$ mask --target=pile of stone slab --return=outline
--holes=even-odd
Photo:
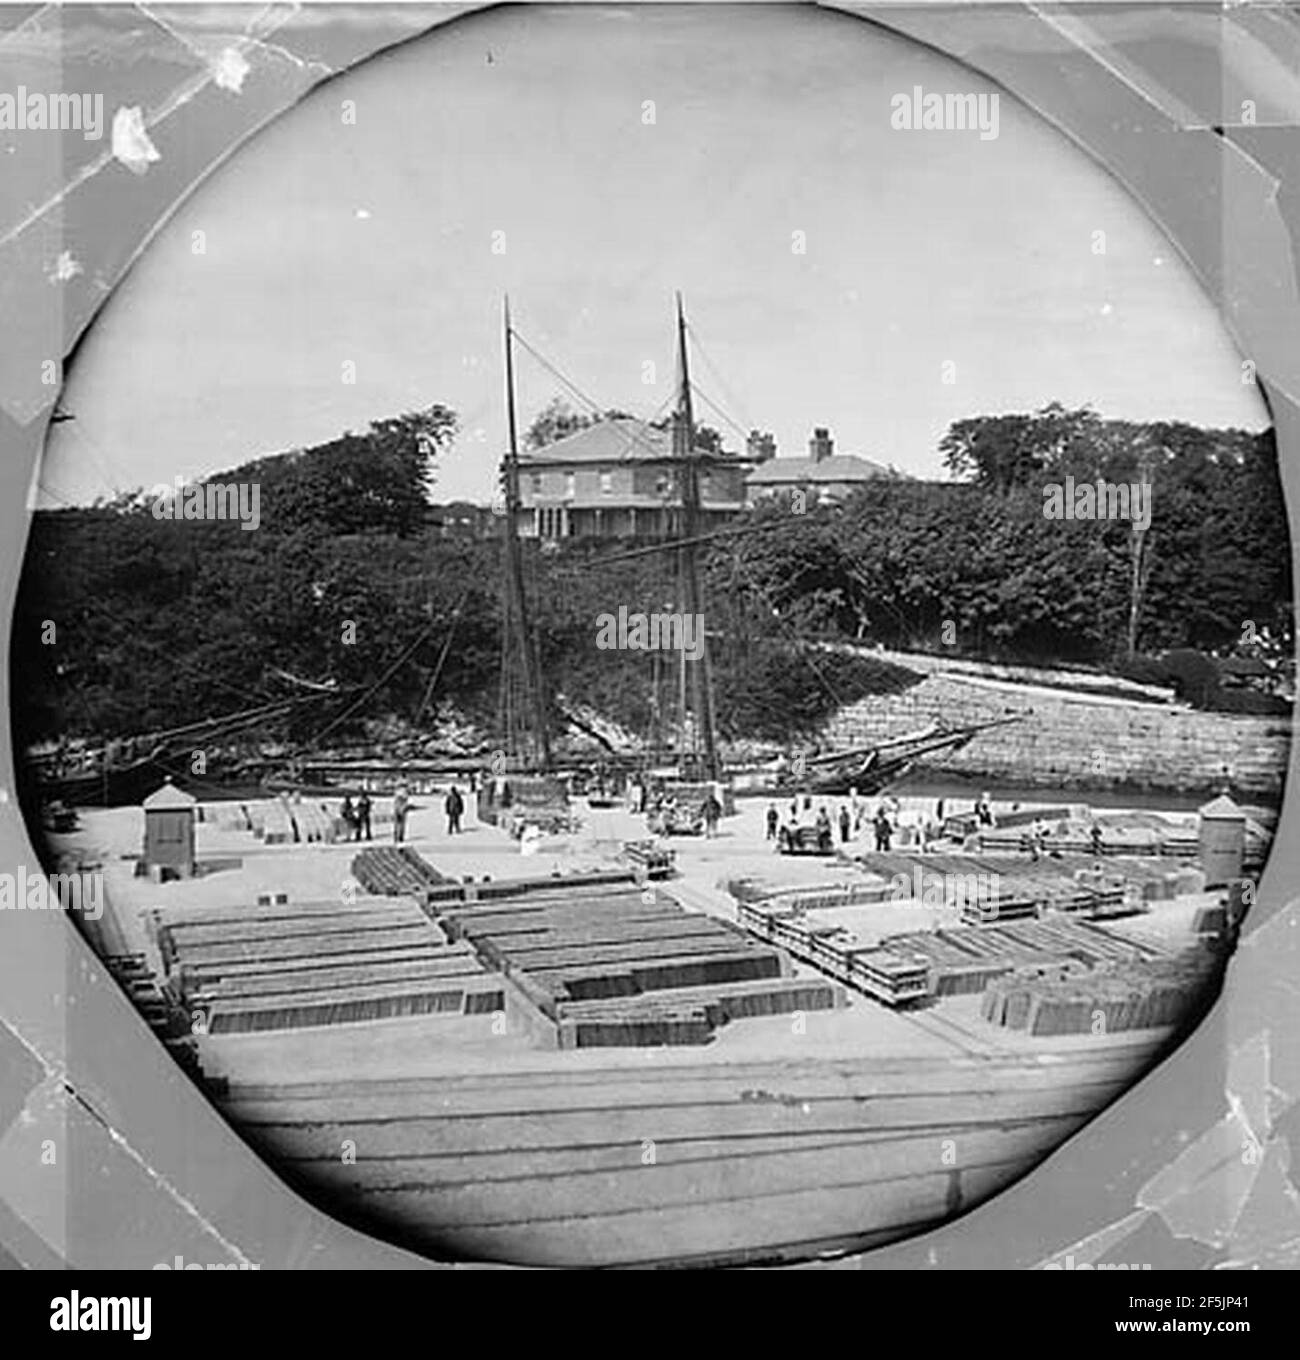
[[[1104,1035],[1130,1030],[1183,1024],[1193,1018],[1207,997],[1218,966],[1209,951],[1190,951],[1175,957],[1134,961],[1082,973],[1078,964],[1015,971],[990,983],[983,996],[981,1012],[990,1023],[1036,1035]]]
[[[943,996],[981,992],[994,980],[1024,966],[1062,966],[1083,970],[1118,965],[1157,956],[1154,947],[1118,939],[1105,931],[1069,917],[1051,914],[1039,920],[968,928],[962,927],[926,932],[913,932],[887,937],[882,946],[905,958],[922,957],[928,962],[930,995]]]
[[[323,805],[304,802],[291,804],[290,811],[297,841],[304,843],[322,843],[331,844],[345,835],[343,822]]]
[[[776,978],[646,993],[637,996],[590,1001],[560,1002],[557,1008],[560,1048],[707,1043],[721,1026],[742,1019],[831,1009],[844,1003],[838,990],[819,980]]]
[[[803,909],[785,897],[759,901],[741,901],[737,903],[738,920],[744,929],[764,940],[770,941],[842,982],[887,1005],[895,1007],[926,998],[930,993],[926,960],[905,950],[892,950],[858,942],[846,929],[810,920]]]
[[[379,896],[413,896],[421,900],[430,889],[442,886],[448,880],[409,846],[378,846],[362,849],[351,861],[351,873],[367,892]]]
[[[759,946],[727,922],[685,909],[661,892],[629,886],[549,879],[532,884],[530,890],[473,902],[443,902],[430,905],[450,939],[470,942],[485,966],[504,972],[555,1030],[559,1047],[708,1043],[720,1025],[752,1016],[832,1007],[844,999],[830,983],[819,979],[791,988],[789,962],[779,950]]]
[[[419,1015],[472,1015],[504,1009],[502,981],[488,972],[468,945],[451,945],[412,900],[375,903],[307,902],[152,913],[154,935],[173,990],[182,1000],[196,1032],[216,1034],[300,1028]]]
[[[738,903],[762,902],[787,906],[797,911],[829,909],[878,903],[888,897],[889,885],[873,875],[869,877],[854,877],[829,885],[774,889],[755,879],[729,879],[724,887]]]

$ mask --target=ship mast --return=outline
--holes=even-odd
[[[521,548],[518,536],[518,519],[520,510],[518,444],[513,355],[513,334],[508,296],[503,308],[508,437],[508,451],[503,461],[502,476],[505,504],[505,566],[503,648],[501,690],[501,716],[508,757],[513,755],[543,771],[551,769],[551,749],[542,672],[536,635],[528,618]]]
[[[673,428],[675,457],[681,464],[682,533],[678,548],[678,568],[684,595],[684,610],[691,618],[700,622],[698,659],[682,661],[689,671],[692,706],[702,749],[706,778],[716,781],[722,777],[716,744],[714,703],[711,672],[703,626],[703,598],[700,585],[697,560],[700,512],[699,455],[696,449],[689,366],[686,323],[680,291],[676,296],[680,393]]]

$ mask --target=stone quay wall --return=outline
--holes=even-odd
[[[923,726],[934,719],[955,726],[1018,714],[1021,721],[977,735],[963,750],[927,756],[917,768],[1031,787],[1115,788],[1214,794],[1228,782],[1235,792],[1280,797],[1288,765],[1291,735],[1291,719],[1249,717],[1200,712],[1169,704],[1147,703],[1049,688],[943,669],[942,662],[906,655],[888,656],[899,663],[928,671],[924,680],[902,694],[868,698],[843,708],[823,729],[822,746],[861,746]]]

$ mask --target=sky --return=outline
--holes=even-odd
[[[738,448],[750,427],[773,431],[781,454],[804,454],[812,427],[830,426],[838,452],[854,452],[922,477],[943,475],[937,444],[952,420],[1085,402],[1106,416],[1262,428],[1268,416],[1213,308],[1172,246],[1106,172],[1002,90],[996,139],[972,130],[899,130],[890,123],[896,93],[997,93],[994,84],[946,58],[852,18],[802,7],[515,8],[469,17],[379,56],[315,91],[216,169],[164,226],[100,313],[75,358],[62,404],[78,418],[52,427],[38,504],[72,502],[229,469],[258,456],[319,443],[399,412],[441,402],[458,412],[462,431],[438,465],[435,499],[489,499],[506,439],[500,305],[508,291],[518,332],[597,404],[652,417],[672,402],[675,289],[683,293],[692,333],[697,415]],[[517,370],[522,424],[563,388],[525,352]]]

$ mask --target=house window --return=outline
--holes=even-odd
[[[572,500],[576,495],[576,473],[572,472],[565,473],[565,497]]]
[[[613,473],[608,471],[604,471],[600,473],[600,491],[602,495],[609,495],[613,493]]]
[[[538,494],[542,491],[543,481],[542,473],[537,472],[531,473],[531,489],[534,495]]]

